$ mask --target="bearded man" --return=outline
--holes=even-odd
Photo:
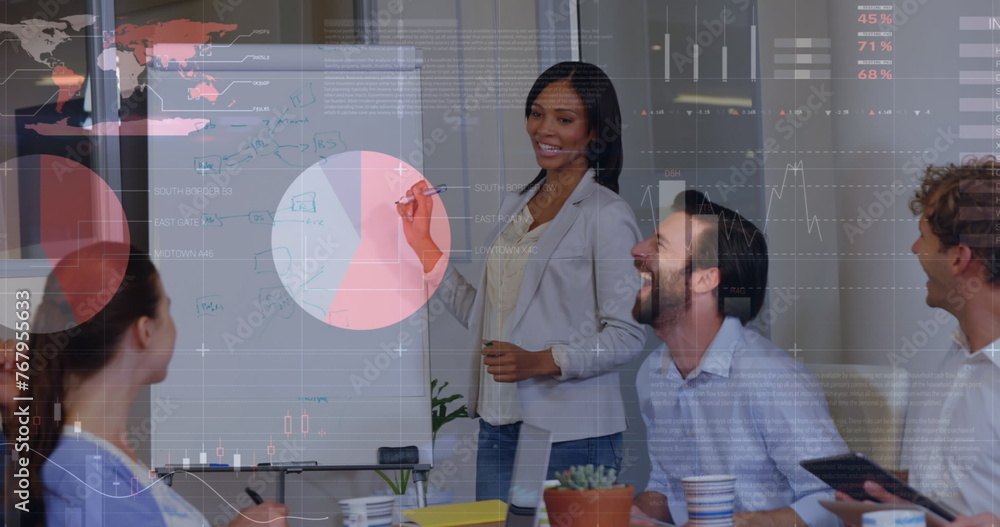
[[[631,249],[643,281],[632,312],[638,322],[651,325],[664,345],[650,353],[638,373],[637,384],[640,406],[646,426],[652,472],[646,490],[637,496],[633,513],[679,525],[689,521],[681,479],[688,476],[724,474],[735,475],[734,525],[738,526],[807,525],[811,527],[839,525],[839,520],[817,502],[833,498],[833,490],[798,465],[801,460],[847,453],[847,448],[831,418],[821,387],[804,366],[760,334],[745,327],[761,310],[765,298],[768,267],[767,246],[762,232],[740,214],[714,203],[697,191],[686,191],[675,200],[673,213],[659,224],[654,235]]]

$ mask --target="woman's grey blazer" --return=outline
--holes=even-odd
[[[613,434],[627,429],[617,367],[637,356],[643,349],[646,331],[631,315],[640,281],[630,250],[641,239],[633,211],[621,197],[596,182],[589,170],[544,232],[526,266],[515,307],[510,341],[527,350],[538,351],[550,348],[563,373],[559,376],[534,377],[517,383],[524,422],[552,431],[554,441],[566,441]],[[470,414],[474,416],[478,395],[486,275],[484,263],[475,287],[449,264],[436,293],[450,311],[469,331],[467,359],[449,367],[467,369]],[[523,195],[508,192],[501,204],[498,224],[485,247],[490,248],[509,222],[537,191],[538,186]],[[467,357],[461,349],[457,357]]]

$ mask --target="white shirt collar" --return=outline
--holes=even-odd
[[[734,317],[726,317],[723,323],[710,344],[697,367],[689,374],[686,380],[691,380],[698,377],[701,373],[709,373],[721,377],[729,378],[733,357],[740,344],[743,334],[743,326],[739,319]],[[663,373],[680,378],[679,373],[665,343],[662,347],[665,361]]]
[[[970,345],[967,336],[959,329],[953,334],[952,339],[956,344],[966,355],[966,360],[969,361],[978,359],[984,357],[992,362],[995,366],[1000,367],[1000,337],[974,353],[970,353]]]

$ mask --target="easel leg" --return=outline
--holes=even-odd
[[[417,504],[417,508],[423,508],[427,506],[426,493],[426,489],[427,471],[421,470],[414,470],[413,477],[416,486]]]
[[[278,472],[278,480],[277,499],[276,497],[278,503],[283,504],[285,503],[285,487],[287,471],[282,470]]]

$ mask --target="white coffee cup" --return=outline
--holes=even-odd
[[[340,506],[345,527],[387,527],[393,523],[393,512],[396,495],[370,496],[340,500]]]
[[[358,512],[352,511],[344,517],[344,527],[368,527],[367,516],[365,511]]]
[[[893,509],[891,510],[884,510],[867,512],[862,515],[862,521],[863,527],[926,527],[926,521],[925,514],[921,511],[905,509]]]

